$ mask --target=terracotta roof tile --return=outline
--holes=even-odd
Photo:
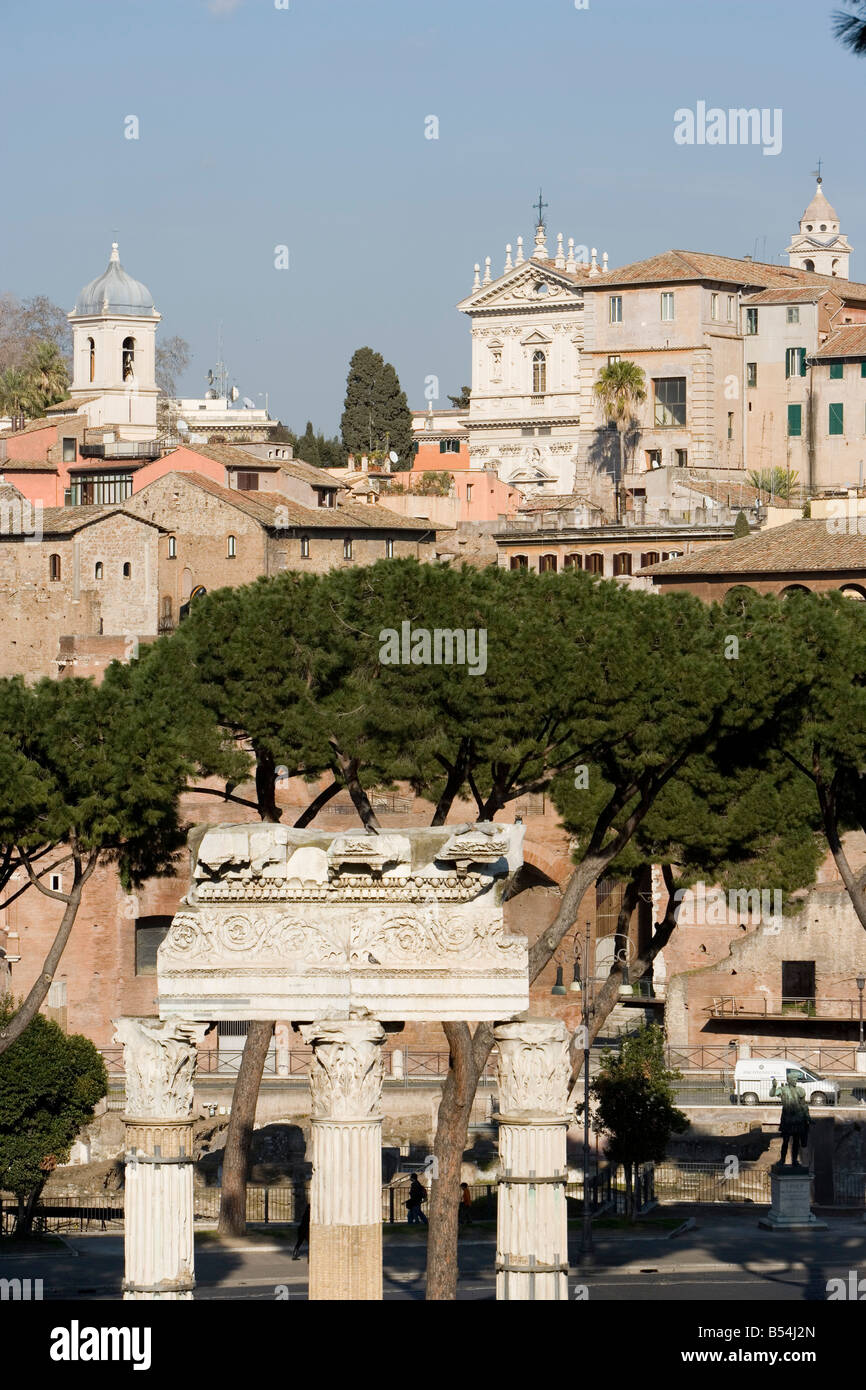
[[[866,357],[866,324],[843,325],[813,354],[816,359],[824,359],[848,357]]]
[[[827,519],[799,519],[754,535],[706,547],[690,555],[643,568],[637,574],[662,578],[669,575],[700,576],[724,576],[736,574],[775,574],[831,572],[861,570],[866,572],[866,535],[833,532]]]
[[[587,282],[587,289],[602,290],[609,286],[712,280],[762,289],[793,287],[829,289],[846,300],[866,302],[866,285],[789,267],[727,257],[718,254],[677,250],[669,250],[655,256],[612,270]]]
[[[34,460],[10,459],[0,459],[0,473],[33,472],[43,472],[57,475],[58,471],[57,465],[45,460]]]

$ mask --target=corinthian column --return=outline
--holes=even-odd
[[[191,1300],[194,1290],[192,1109],[196,1046],[205,1032],[205,1025],[148,1019],[123,1018],[116,1020],[114,1041],[123,1045],[127,1100],[124,1116],[126,1147],[125,1188],[125,1273],[122,1298],[130,1300]]]
[[[568,1300],[568,1268],[566,1198],[566,1110],[570,1073],[567,1029],[561,1020],[528,1019],[496,1026],[494,1031],[498,1047],[497,1075],[500,1103],[499,1151],[500,1157],[497,1238],[497,1300]]]
[[[314,1052],[311,1070],[312,1112],[312,1161],[309,1299],[314,1300],[380,1300],[382,1296],[381,1119],[384,1029],[377,1020],[367,1018],[320,1022],[300,1027],[301,1035]]]

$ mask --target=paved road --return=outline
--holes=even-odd
[[[578,1230],[570,1231],[570,1297],[580,1296],[584,1285],[591,1301],[825,1301],[828,1279],[866,1275],[866,1224],[854,1218],[829,1217],[829,1230],[800,1233],[762,1232],[757,1226],[757,1212],[703,1210],[697,1217],[697,1227],[671,1240],[660,1235],[597,1231],[594,1261],[584,1265],[580,1259]],[[291,1261],[291,1244],[266,1233],[227,1247],[207,1238],[197,1241],[197,1300],[243,1300],[306,1299],[307,1260]],[[115,1234],[70,1237],[67,1249],[37,1255],[0,1257],[0,1278],[43,1278],[45,1300],[77,1298],[111,1300],[118,1297],[122,1268],[122,1238]],[[387,1300],[421,1300],[424,1295],[425,1232],[386,1237],[384,1287]],[[460,1239],[460,1300],[491,1300],[494,1295],[494,1244],[491,1232],[470,1230]]]

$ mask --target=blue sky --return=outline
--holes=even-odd
[[[584,10],[564,0],[290,0],[288,10],[261,0],[4,0],[4,85],[0,148],[5,173],[0,244],[0,287],[23,296],[43,292],[69,309],[81,285],[103,270],[115,228],[126,268],[149,286],[164,320],[159,332],[187,337],[195,354],[182,388],[199,395],[222,327],[225,360],[243,395],[268,394],[272,413],[300,430],[308,417],[328,432],[337,429],[350,353],[366,343],[394,362],[412,406],[424,405],[424,378],[437,375],[443,397],[469,378],[469,323],[453,306],[470,290],[473,264],[489,254],[501,273],[506,242],[533,244],[532,200],[543,185],[550,231],[609,252],[612,267],[672,246],[779,260],[815,185],[810,173],[822,156],[826,190],[855,249],[852,276],[866,280],[866,199],[863,131],[866,124],[866,61],[853,58],[831,37],[830,16],[843,0],[595,0]],[[673,141],[674,111],[698,103],[783,109],[783,146],[777,157],[752,146],[679,146]],[[290,269],[273,268],[277,245],[289,246]],[[128,115],[138,116],[140,139],[123,138]],[[425,119],[438,117],[439,140],[425,139]]]

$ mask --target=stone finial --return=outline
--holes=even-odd
[[[546,230],[544,224],[540,222],[537,227],[535,235],[535,245],[532,254],[532,259],[537,259],[544,260],[548,259],[548,250],[546,244]]]
[[[602,258],[602,272],[607,274],[608,268],[608,253],[605,251]]]
[[[566,270],[573,273],[576,269],[576,264],[574,252],[574,238],[569,236],[568,243],[568,254],[565,266]]]
[[[557,234],[557,248],[555,262],[557,268],[564,269],[566,265],[565,257],[563,247],[563,233]]]
[[[173,1020],[123,1017],[116,1020],[113,1041],[123,1047],[127,1099],[125,1111],[127,1118],[172,1119],[189,1117],[193,1107],[193,1081],[196,1059],[196,1046],[204,1037],[207,1025]]]
[[[524,263],[523,240],[522,235],[517,237],[517,253],[515,263],[517,265]]]
[[[597,249],[592,247],[591,252],[592,259],[590,267],[590,275],[598,275],[600,271],[597,261]]]
[[[491,283],[491,257],[487,256],[485,259],[485,270],[482,284],[486,285]]]
[[[474,271],[474,279],[472,288],[475,290],[480,289],[481,285],[480,274],[480,264],[475,262]]]
[[[110,263],[119,263],[119,247],[117,241],[113,241],[111,249],[110,258]]]
[[[509,242],[506,247],[506,251],[505,272],[513,268],[512,253],[512,246]]]

